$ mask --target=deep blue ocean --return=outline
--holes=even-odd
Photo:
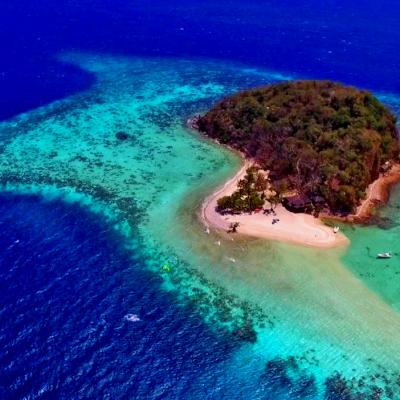
[[[214,373],[236,344],[232,336],[208,328],[190,309],[180,306],[175,298],[160,288],[161,278],[144,270],[140,259],[136,259],[118,243],[124,242],[106,222],[75,205],[43,200],[32,196],[0,195],[0,251],[1,257],[0,280],[0,399],[41,398],[45,399],[99,398],[177,398],[187,391],[207,395],[207,377],[215,379]],[[137,316],[138,321],[130,321],[129,316]]]
[[[56,201],[48,202],[37,197],[2,194],[0,202],[0,399],[138,398],[143,399],[181,398],[186,391],[197,398],[226,398],[222,389],[209,393],[209,387],[218,387],[217,374],[236,342],[231,335],[211,329],[171,295],[160,289],[161,279],[146,271],[139,256],[135,257],[122,246],[122,240],[104,221],[77,206]],[[77,67],[57,61],[56,55],[64,51],[75,50],[146,56],[209,58],[237,61],[303,77],[334,79],[382,92],[400,93],[400,3],[393,1],[349,1],[291,0],[275,1],[233,0],[229,1],[103,0],[21,0],[2,2],[0,17],[1,60],[0,69],[0,121],[88,88],[94,81],[95,77]],[[125,317],[130,313],[140,319],[134,323]]]

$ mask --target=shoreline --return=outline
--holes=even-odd
[[[280,223],[272,224],[272,217],[260,213],[233,215],[222,215],[215,211],[218,199],[223,196],[232,194],[236,190],[238,181],[244,177],[247,168],[256,163],[247,158],[243,153],[229,146],[223,146],[239,155],[242,160],[242,166],[238,171],[214,192],[205,198],[202,204],[200,218],[207,229],[212,228],[226,233],[232,222],[240,222],[239,228],[237,233],[252,237],[285,242],[310,247],[326,248],[345,247],[351,242],[342,232],[334,233],[333,228],[327,225],[323,220],[344,223],[367,224],[375,209],[386,204],[390,196],[391,187],[400,182],[400,163],[395,163],[386,173],[382,174],[367,187],[366,197],[358,207],[355,213],[343,217],[322,213],[317,217],[304,213],[293,213],[289,211],[280,204],[276,206],[275,211]],[[189,129],[199,132],[197,122],[198,114],[187,120],[186,125]],[[222,145],[216,140],[211,140],[217,144]]]
[[[238,172],[204,200],[201,209],[201,219],[207,228],[214,228],[220,231],[226,232],[229,228],[230,223],[235,222],[240,222],[238,234],[254,237],[291,243],[310,247],[327,248],[331,248],[348,245],[349,241],[347,237],[340,232],[335,234],[332,228],[328,227],[319,219],[308,214],[298,213],[292,213],[285,209],[282,205],[278,205],[275,209],[276,217],[274,217],[260,213],[233,215],[221,215],[215,209],[219,198],[226,195],[230,195],[237,188],[237,183],[245,174],[248,167],[253,164],[250,160],[243,158],[244,163]],[[278,218],[279,222],[272,225],[272,218]]]
[[[344,222],[352,223],[367,224],[376,209],[386,204],[390,197],[390,193],[393,186],[400,181],[400,163],[395,163],[386,173],[382,174],[374,181],[369,185],[366,191],[367,196],[357,208],[356,213],[348,216],[343,219]]]
[[[322,213],[318,219],[309,214],[301,213],[293,213],[287,210],[280,204],[275,209],[279,223],[271,224],[271,217],[259,213],[235,215],[221,215],[215,210],[218,198],[233,193],[237,186],[237,182],[245,175],[246,169],[254,163],[239,152],[243,161],[242,165],[238,172],[204,200],[201,209],[201,218],[206,227],[212,227],[218,230],[226,232],[231,222],[240,222],[238,234],[254,237],[280,241],[311,247],[330,248],[349,245],[349,240],[342,232],[334,233],[331,227],[324,224],[323,219],[345,223],[367,224],[375,209],[386,204],[390,196],[391,188],[400,181],[400,163],[394,164],[389,171],[377,178],[367,189],[367,196],[357,209],[357,213],[342,217]]]
[[[354,224],[367,225],[377,209],[385,205],[388,201],[390,197],[390,193],[393,186],[400,182],[400,163],[394,163],[388,171],[382,174],[366,188],[366,197],[357,208],[355,213],[344,216],[338,216],[325,213],[321,213],[320,216],[321,220],[328,220],[326,221]]]

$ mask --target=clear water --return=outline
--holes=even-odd
[[[398,81],[393,73],[398,63],[395,12],[386,5],[320,5],[315,2],[261,5],[233,1],[223,7],[207,1],[200,6],[189,1],[169,8],[161,1],[131,7],[124,2],[66,2],[61,5],[38,1],[34,5],[23,1],[4,10],[2,28],[9,34],[23,26],[16,46],[5,45],[2,102],[0,174],[3,193],[0,198],[0,294],[0,393],[2,398],[42,398],[345,399],[400,398],[399,344],[398,235],[399,188],[394,192],[390,204],[379,212],[371,227],[344,227],[352,242],[348,250],[315,250],[267,241],[235,238],[216,245],[217,234],[207,235],[197,216],[202,199],[238,169],[239,158],[185,128],[186,117],[206,109],[219,98],[236,90],[297,76],[328,77],[375,88],[382,99],[399,113]],[[390,261],[377,261],[372,255],[388,249],[396,254]],[[139,321],[128,321],[129,313],[138,317]],[[364,24],[374,16],[374,26]],[[118,139],[122,132],[129,136],[126,140]],[[168,263],[171,273],[162,270]]]
[[[5,194],[0,197],[1,257],[1,316],[0,341],[2,349],[0,359],[2,367],[0,395],[2,399],[21,398],[149,398],[180,398],[192,390],[201,394],[201,387],[211,378],[216,367],[221,368],[226,364],[238,343],[225,333],[209,327],[199,319],[192,307],[179,303],[176,297],[159,289],[162,278],[142,268],[143,261],[124,247],[123,240],[107,222],[76,205],[40,199],[32,196],[20,196]],[[136,322],[127,321],[127,315],[134,313],[141,319]],[[176,341],[177,332],[181,338]]]
[[[143,59],[77,53],[62,55],[63,60],[76,64],[97,76],[97,83],[89,90],[3,123],[1,129],[5,138],[0,163],[1,178],[7,192],[40,193],[46,199],[62,198],[69,204],[84,204],[96,214],[100,214],[122,235],[127,251],[141,257],[146,274],[159,281],[159,290],[171,296],[179,304],[192,309],[197,318],[213,331],[224,333],[231,348],[229,359],[214,377],[236,394],[239,387],[256,398],[266,395],[312,398],[325,392],[326,381],[338,371],[346,379],[364,380],[359,391],[369,393],[372,385],[397,390],[396,374],[400,319],[392,306],[383,298],[378,280],[367,285],[351,272],[360,256],[356,246],[345,255],[338,251],[314,250],[258,240],[224,239],[220,247],[215,244],[216,234],[207,235],[196,214],[205,195],[238,169],[239,161],[236,156],[218,147],[185,128],[185,118],[198,110],[204,109],[217,98],[240,88],[274,81],[277,75],[229,64],[188,60]],[[155,396],[158,389],[163,396],[173,396],[168,388],[156,389],[151,384],[147,395]],[[127,325],[123,318],[129,310],[118,310],[118,323]],[[228,394],[226,387],[212,396],[223,398]],[[180,338],[185,332],[178,331],[173,340],[181,345]],[[117,133],[122,131],[129,136],[126,140],[117,139]],[[195,386],[191,385],[192,396],[201,397]],[[171,274],[161,271],[166,262],[171,268]],[[145,359],[141,361],[143,368],[154,370]],[[240,378],[235,377],[238,367],[243,373]],[[147,308],[146,302],[140,301],[140,309]],[[237,258],[237,263],[231,264],[229,257]],[[341,261],[341,256],[350,270]]]

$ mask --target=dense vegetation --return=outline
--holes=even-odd
[[[227,212],[243,212],[245,211],[250,212],[255,210],[255,209],[263,207],[266,199],[265,191],[266,191],[268,184],[263,174],[258,171],[256,167],[251,167],[246,170],[246,174],[243,179],[239,180],[237,190],[229,196],[224,196],[217,200],[217,211],[222,213]]]
[[[277,84],[262,88],[242,92],[223,100],[198,120],[198,128],[211,137],[242,151],[248,156],[254,158],[264,169],[269,170],[272,183],[281,191],[286,189],[294,189],[312,199],[323,198],[332,212],[351,212],[364,196],[366,187],[376,178],[385,162],[397,159],[399,148],[397,137],[395,116],[388,110],[369,92],[327,81],[295,81]]]

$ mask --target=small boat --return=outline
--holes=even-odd
[[[335,233],[335,234],[339,232],[340,228],[337,226],[336,225],[333,229],[333,233]]]
[[[140,319],[137,314],[128,314],[124,317],[127,321],[132,322],[136,322],[140,321]]]
[[[378,253],[377,256],[378,259],[390,259],[392,257],[392,253],[390,252],[386,252],[382,253]]]

